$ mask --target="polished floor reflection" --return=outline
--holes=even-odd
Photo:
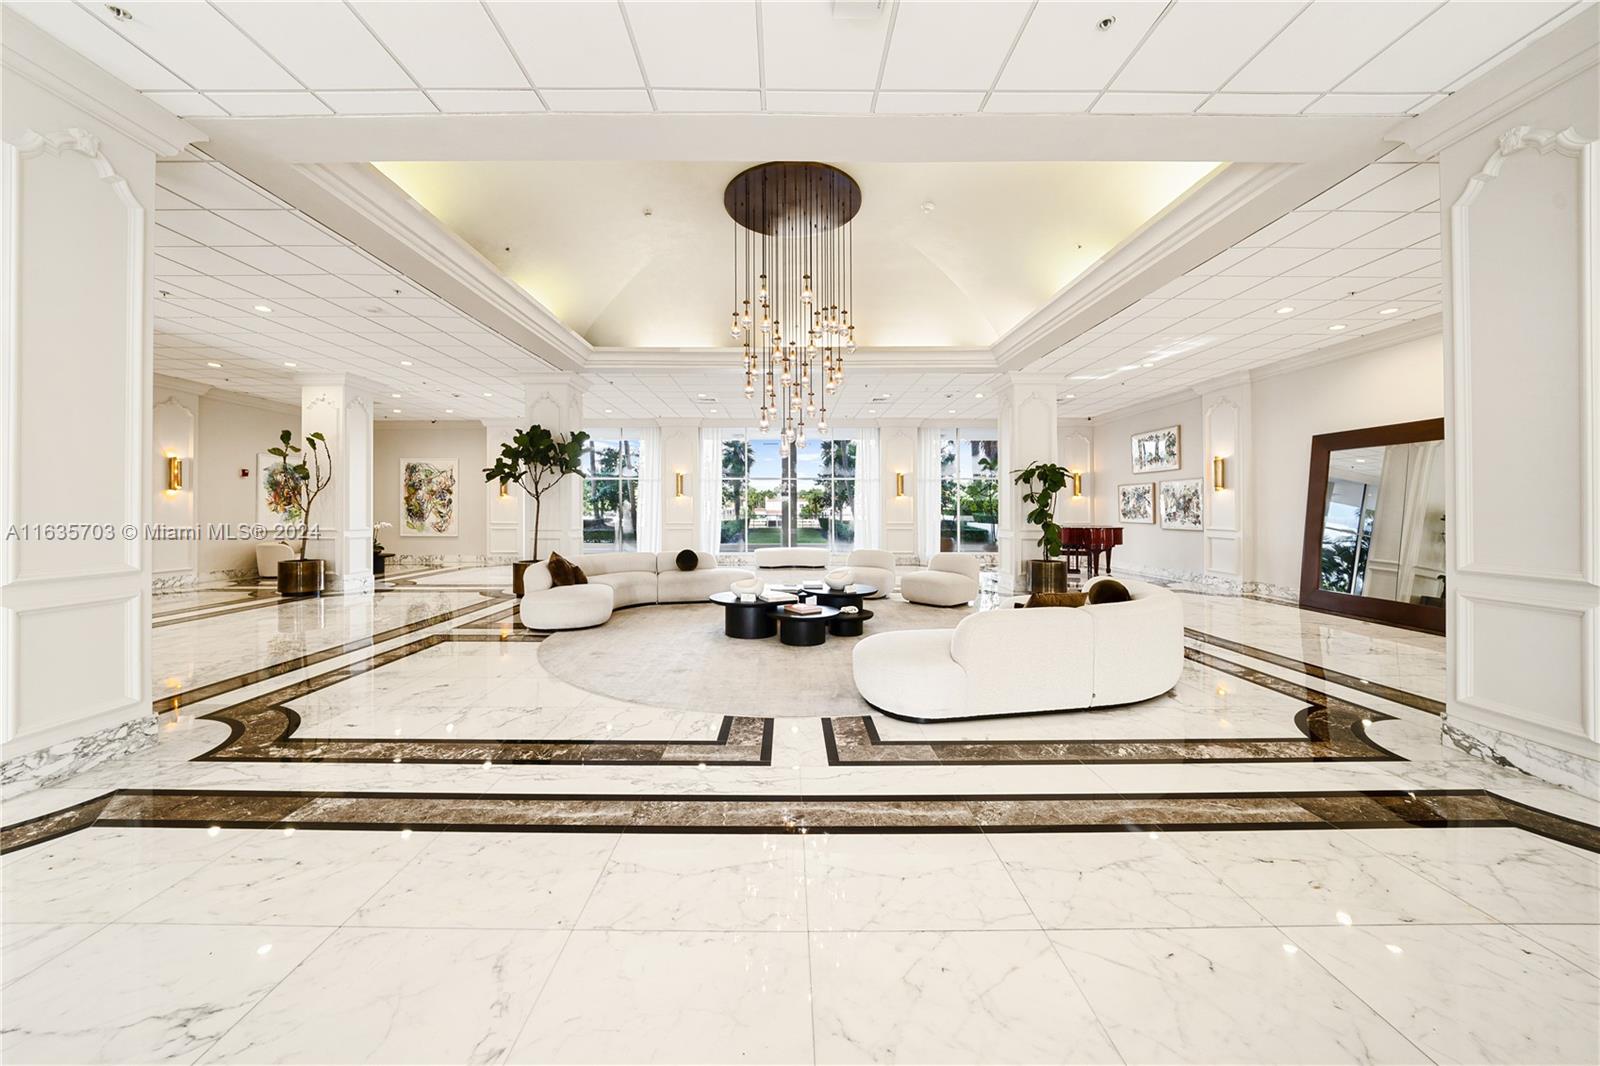
[[[1600,1060],[1600,833],[1596,799],[1472,759],[1439,742],[1445,654],[1439,638],[1253,601],[1184,593],[1190,643],[1184,678],[1170,695],[1129,708],[989,722],[913,724],[861,713],[826,719],[741,715],[626,703],[551,677],[539,667],[540,636],[518,626],[497,568],[440,568],[398,574],[375,594],[287,602],[253,586],[158,595],[155,693],[163,727],[156,748],[2,800],[0,1055],[6,1062],[1592,1062]]]

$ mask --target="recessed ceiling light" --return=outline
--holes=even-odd
[[[1097,29],[1103,32],[1108,31],[1113,28],[1117,20],[1115,16],[1106,16],[1096,23]]]
[[[206,365],[212,368],[221,368],[222,364],[215,362],[210,362],[208,361]]]
[[[711,408],[708,412],[713,414],[717,413],[717,409],[715,408]]]
[[[395,414],[400,414],[402,413],[401,409],[392,409],[392,413]]]
[[[271,314],[273,309],[269,306],[264,304],[254,305],[254,310],[260,313],[267,314]]]
[[[1146,362],[1141,365],[1146,368],[1151,368],[1156,364],[1153,362]]]
[[[951,414],[956,414],[956,409],[949,409],[948,413]]]
[[[446,410],[445,408],[445,413],[450,414],[454,413],[454,409],[447,408]]]
[[[401,398],[401,393],[391,393],[391,398]]]
[[[1067,394],[1062,398],[1067,400],[1076,399],[1075,394]]]
[[[1277,309],[1275,313],[1282,314],[1289,314],[1294,312],[1295,308],[1291,306],[1284,306]]]
[[[612,409],[607,408],[609,409],[604,409],[604,413],[608,414],[612,413]]]
[[[921,210],[924,214],[932,214],[936,209],[936,203],[930,200],[922,202],[920,206]]]
[[[486,398],[492,398],[493,395],[492,392],[483,392],[482,395]]]
[[[1329,325],[1328,329],[1331,331],[1342,331],[1347,327],[1343,324],[1336,324]]]
[[[1382,308],[1378,313],[1381,315],[1391,315],[1399,312],[1401,308],[1395,307]]]
[[[401,360],[399,365],[403,367],[410,367],[413,365],[411,361]]]
[[[296,362],[286,361],[282,364],[286,367],[293,368],[297,366]]]
[[[1118,371],[1129,371],[1140,368],[1138,364],[1129,364],[1118,367]]]
[[[975,398],[980,400],[984,398],[984,394],[980,392],[975,394]]]

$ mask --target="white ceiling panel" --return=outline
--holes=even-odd
[[[103,3],[83,8],[183,79],[192,88],[203,90],[264,90],[301,88],[292,76],[208,3],[155,3],[139,5],[134,19],[120,22]]]
[[[727,0],[714,4],[652,0],[623,5],[646,77],[653,87],[690,88],[759,88],[755,0]]]
[[[1192,114],[1207,98],[1205,93],[1111,92],[1102,95],[1091,110],[1098,114]]]
[[[265,273],[281,277],[290,277],[297,275],[323,273],[321,268],[277,246],[263,247],[231,247],[226,249],[227,254]]]
[[[1117,76],[1112,87],[1126,91],[1165,92],[1211,92],[1218,89],[1295,16],[1303,5],[1296,3],[1201,2],[1197,0],[1181,0],[1170,7],[1138,51]]]
[[[1237,247],[1264,247],[1272,244],[1322,217],[1321,213],[1309,211],[1295,211],[1285,215],[1238,242]]]
[[[251,210],[224,210],[216,213],[229,222],[264,239],[265,243],[289,245],[343,244],[342,240],[305,219],[299,212],[288,210],[255,211]]]
[[[1572,5],[1563,2],[1549,3],[1530,0],[1496,0],[1492,2],[1463,2],[1459,0],[1443,5],[1385,51],[1339,84],[1340,91],[1363,93],[1431,93],[1448,87],[1454,80],[1523,38]]]
[[[196,206],[212,209],[233,208],[278,208],[282,205],[226,171],[207,163],[182,161],[162,164],[158,185]]]
[[[332,114],[331,109],[310,92],[214,92],[209,98],[233,116],[291,116]]]
[[[1310,5],[1245,65],[1226,85],[1231,92],[1326,92],[1392,43],[1439,5],[1435,2],[1379,2],[1349,3],[1321,0]]]
[[[162,213],[161,227],[182,235],[193,243],[210,245],[214,247],[235,246],[266,245],[272,243],[216,214],[201,210],[175,210]]]
[[[341,3],[297,3],[291,17],[282,3],[232,2],[217,4],[220,10],[309,89],[386,89],[414,88],[413,82],[349,8]]]
[[[1081,3],[1046,0],[1035,7],[996,87],[1007,90],[1101,90],[1133,52],[1167,4],[1163,3],[1114,3],[1087,5]],[[1108,30],[1099,29],[1099,23],[1108,17],[1116,20]]]
[[[1311,114],[1344,115],[1386,115],[1407,114],[1420,105],[1425,98],[1414,94],[1391,95],[1357,94],[1338,93],[1324,96],[1308,107],[1307,112]]]
[[[623,112],[648,111],[652,109],[649,96],[644,89],[542,89],[541,92],[552,111],[591,112]]]
[[[477,3],[431,2],[364,2],[353,5],[357,13],[422,88],[524,88],[529,84],[485,9]]]
[[[881,86],[885,89],[920,90],[986,90],[991,87],[1031,5],[1013,0],[949,0],[899,0]]]
[[[1289,269],[1285,272],[1287,276],[1304,277],[1331,278],[1342,276],[1368,264],[1386,254],[1382,249],[1357,249],[1342,248],[1326,251],[1312,259]]]
[[[164,107],[179,117],[219,117],[228,115],[227,111],[203,93],[191,91],[145,92],[144,97]]]
[[[871,112],[874,95],[873,91],[837,92],[799,90],[792,91],[768,89],[765,94],[767,111],[785,113],[833,114],[854,114]]]
[[[1423,208],[1438,197],[1437,164],[1420,164],[1348,202],[1343,208],[1350,211],[1413,211]]]
[[[1397,219],[1400,215],[1394,212],[1372,212],[1348,210],[1328,213],[1272,241],[1278,247],[1324,249],[1338,248],[1358,237]]]
[[[443,113],[478,114],[536,113],[545,110],[537,92],[531,89],[493,89],[489,90],[433,90],[429,94],[437,108]]]
[[[301,246],[288,246],[289,251],[321,268],[325,272],[347,275],[387,274],[392,272],[369,257],[349,246],[329,247]]]
[[[779,3],[767,2],[760,6],[765,85],[769,89],[807,89],[826,90],[873,89],[882,63],[891,7],[885,3],[872,18],[835,18],[830,0],[788,0]]]
[[[535,84],[542,88],[622,88],[643,86],[643,79],[620,7],[615,3],[582,2],[529,3],[525,2],[490,3],[487,7]]]
[[[1325,191],[1302,206],[1301,211],[1317,211],[1341,208],[1359,196],[1405,172],[1412,165],[1404,163],[1380,163],[1368,165]]]
[[[1408,247],[1438,236],[1440,231],[1438,212],[1421,212],[1403,215],[1394,221],[1348,242],[1350,247],[1384,248],[1393,249]]]
[[[17,12],[46,32],[62,41],[127,84],[141,91],[182,90],[190,87],[178,76],[141,50],[109,25],[75,4],[51,0],[40,2],[6,3],[7,7]]]
[[[1212,95],[1200,109],[1200,113],[1211,114],[1267,115],[1297,114],[1316,101],[1318,96],[1311,94],[1268,93],[1247,93],[1225,92]]]

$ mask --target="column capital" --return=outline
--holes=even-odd
[[[557,372],[553,371],[517,375],[516,380],[526,389],[560,387],[566,387],[580,392],[587,391],[588,384],[581,374],[573,372]]]

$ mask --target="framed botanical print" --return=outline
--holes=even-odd
[[[458,515],[456,511],[457,461],[453,459],[401,459],[402,491],[402,513],[401,536],[456,536]]]
[[[1160,527],[1167,529],[1203,531],[1202,501],[1202,479],[1184,479],[1159,482]]]
[[[1180,428],[1176,425],[1132,435],[1131,440],[1132,473],[1138,473],[1175,470],[1180,469]]]
[[[1154,520],[1154,501],[1155,485],[1152,483],[1118,484],[1119,522],[1126,524],[1152,524]]]

